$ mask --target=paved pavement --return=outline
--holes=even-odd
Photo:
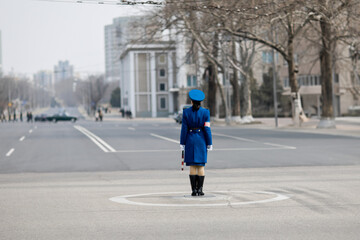
[[[281,119],[279,128],[275,129],[270,119],[261,119],[262,124],[225,126],[221,121],[213,125],[214,151],[209,153],[204,189],[207,196],[193,198],[189,196],[190,191],[188,169],[180,172],[179,134],[180,126],[170,119],[121,119],[115,113],[105,116],[105,122],[89,121],[82,119],[75,123],[0,123],[0,239],[220,239],[357,239],[360,234],[359,226],[360,198],[360,140],[357,135],[358,119],[345,118],[337,119],[338,125],[351,126],[352,130],[340,129],[325,131],[314,128],[316,120],[309,121],[300,129],[289,125],[289,119]],[[73,114],[79,114],[76,109],[68,109]]]
[[[42,173],[4,174],[0,175],[0,204],[1,214],[0,239],[222,239],[319,239],[336,240],[340,239],[353,240],[359,239],[360,187],[360,166],[335,167],[304,167],[207,170],[205,182],[205,191],[207,198],[189,198],[188,174],[173,170],[169,171],[130,171],[75,173]],[[134,195],[123,198],[129,203],[112,202],[108,199],[125,195]],[[279,194],[289,198],[270,202],[260,201],[277,198]],[[189,206],[195,203],[199,206]]]

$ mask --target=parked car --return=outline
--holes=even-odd
[[[192,105],[191,105],[185,104],[187,105],[182,105],[181,104],[180,109],[176,115],[175,113],[174,119],[177,123],[181,124],[182,122],[182,120],[183,110],[187,108],[192,107]]]
[[[55,122],[62,121],[69,121],[76,122],[77,118],[78,117],[68,115],[67,113],[59,113],[61,114],[57,114],[50,116],[48,116],[47,119],[49,121]]]
[[[47,114],[39,114],[41,115],[37,115],[34,117],[34,121],[41,121],[42,122],[47,121]]]

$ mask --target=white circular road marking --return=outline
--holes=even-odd
[[[183,194],[186,192],[173,192],[151,193],[139,194],[119,196],[110,198],[109,200],[115,202],[125,204],[143,206],[173,207],[200,207],[221,206],[225,206],[246,205],[255,204],[266,203],[285,200],[290,198],[282,194],[272,192],[262,191],[216,191],[216,192],[208,194],[202,197],[192,197],[188,195],[176,196],[169,197],[178,200],[183,200],[185,201],[190,200],[194,201],[203,202],[198,204],[190,203],[192,204],[182,203],[178,203],[174,204],[170,203],[155,203],[132,201],[128,199],[139,197],[145,197],[161,195],[174,195]],[[232,194],[236,193],[247,194],[258,194],[273,195],[275,196],[267,199],[250,201],[236,202],[231,202],[232,195],[228,196],[221,194],[215,194],[217,193],[223,193]],[[225,201],[222,203],[202,203],[207,201]]]

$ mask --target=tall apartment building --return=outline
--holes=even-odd
[[[54,67],[54,83],[56,83],[63,80],[72,78],[74,77],[73,66],[69,64],[69,61],[65,60],[67,61],[59,61],[57,66],[56,64]]]
[[[54,88],[53,81],[53,75],[51,71],[39,71],[33,75],[34,84],[39,87],[50,91],[53,91],[53,86]]]
[[[128,41],[129,41],[130,37],[134,36],[134,33],[131,32],[131,27],[130,23],[139,17],[119,17],[114,19],[113,18],[113,23],[104,27],[105,37],[105,78],[107,82],[114,81],[120,81],[120,55]]]
[[[0,32],[0,78],[3,74],[2,59],[2,41],[1,30]]]

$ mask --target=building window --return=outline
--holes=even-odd
[[[289,78],[284,78],[283,83],[284,88],[285,87],[289,87]]]
[[[295,53],[294,56],[294,63],[297,64],[299,63],[299,55]]]
[[[162,110],[166,110],[167,109],[166,98],[167,97],[160,97],[159,100],[159,109]]]
[[[196,87],[197,85],[197,76],[195,75],[187,75],[187,86],[190,87]]]
[[[194,64],[195,63],[194,58],[194,57],[193,53],[189,52],[188,52],[186,56],[186,62],[185,60],[186,64]]]
[[[161,54],[158,58],[158,63],[161,64],[165,64],[166,63],[166,59],[165,54]]]
[[[160,83],[159,86],[159,91],[166,91],[166,83]]]
[[[263,51],[262,54],[262,59],[263,63],[272,63],[273,60],[272,53],[271,51]]]
[[[160,69],[159,72],[159,76],[161,77],[165,77],[166,76],[166,72],[165,69]]]

